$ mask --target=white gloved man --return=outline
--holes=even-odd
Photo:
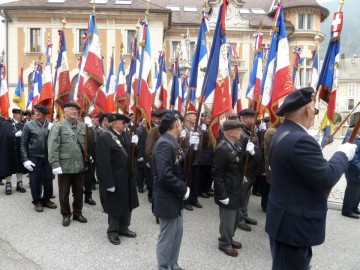
[[[62,174],[63,172],[62,173],[62,169],[63,168],[59,167],[52,170],[52,171],[54,175]]]
[[[193,149],[196,150],[198,149],[199,139],[199,133],[195,132],[190,132],[190,136],[189,141],[190,145],[193,145]]]
[[[204,122],[202,125],[201,123],[201,131],[204,132],[207,130],[207,126]]]
[[[33,171],[33,167],[35,167],[35,164],[29,160],[28,160],[24,162],[23,163],[24,167],[29,171]]]
[[[115,186],[113,187],[106,189],[110,192],[115,192]]]
[[[15,137],[21,137],[22,133],[22,131],[20,130],[15,133]]]
[[[250,141],[249,141],[246,146],[246,151],[250,153],[250,155],[254,155],[255,153],[255,148],[254,144]]]
[[[187,187],[187,191],[183,198],[183,200],[185,200],[189,197],[190,193],[190,191],[189,187]]]
[[[136,145],[138,144],[138,140],[139,140],[138,136],[135,134],[136,135],[132,135],[131,142],[132,143]]]
[[[86,116],[84,119],[84,122],[89,128],[93,126],[92,122],[90,117]]]
[[[149,169],[150,167],[150,163],[148,162],[146,162],[146,165]]]
[[[143,162],[145,160],[143,159],[145,158],[141,157],[137,159],[137,162]]]
[[[52,126],[53,128],[53,123],[51,122],[49,122],[48,125],[48,130],[51,130]]]
[[[265,122],[261,122],[259,126],[260,133],[261,132],[266,130],[266,123]]]
[[[347,156],[349,162],[350,161],[353,159],[353,158],[355,154],[357,146],[358,145],[350,143],[346,142],[348,143],[343,144],[338,147],[337,151],[342,152]]]
[[[186,137],[186,131],[184,129],[181,131],[180,138],[183,139]]]
[[[227,205],[229,204],[229,198],[228,198],[221,200],[219,198],[219,200],[222,204]]]

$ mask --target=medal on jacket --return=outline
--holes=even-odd
[[[121,143],[117,137],[113,137],[113,139],[117,144],[121,149],[123,147]]]
[[[183,153],[181,149],[178,149],[176,152],[176,157],[175,164],[178,165],[179,165],[179,161],[180,163],[183,159]]]

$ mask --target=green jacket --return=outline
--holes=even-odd
[[[70,132],[69,129],[72,130],[70,121],[66,119],[64,121],[54,124],[50,132],[48,139],[48,159],[53,169],[61,167],[63,173],[77,173],[85,171],[83,153],[80,148],[76,140],[75,133],[82,147],[84,151],[85,133],[85,124],[81,122],[77,121],[76,133]]]

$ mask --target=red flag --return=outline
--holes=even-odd
[[[7,118],[9,117],[9,113],[8,113],[10,106],[8,89],[6,75],[6,68],[4,63],[0,63],[0,81],[1,79],[0,86],[0,113],[3,117]]]

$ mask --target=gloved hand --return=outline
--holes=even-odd
[[[204,132],[207,130],[207,126],[204,122],[202,125],[201,123],[201,131]]]
[[[229,204],[229,198],[225,198],[227,199],[219,200],[222,204],[227,205]]]
[[[183,139],[186,137],[186,131],[184,129],[181,131],[180,138]]]
[[[251,154],[249,155],[254,155],[255,153],[254,147],[255,148],[254,144],[250,141],[249,141],[246,146],[246,151],[247,151]]]
[[[35,167],[35,164],[33,163],[29,160],[28,160],[24,162],[23,161],[23,166],[29,171],[33,171],[33,167]]]
[[[190,145],[193,145],[193,149],[196,150],[198,149],[199,139],[199,133],[195,132],[191,132],[190,135],[189,141]]]
[[[86,116],[84,119],[84,123],[89,127],[92,127],[93,125],[90,117]]]
[[[136,135],[132,135],[131,142],[132,144],[133,142],[136,146],[138,144],[138,140],[139,140],[138,136],[135,134]]]
[[[149,169],[150,167],[150,163],[147,162],[146,165]]]
[[[190,193],[190,191],[189,187],[187,187],[187,191],[183,198],[183,200],[185,200],[189,197]]]
[[[264,131],[266,130],[266,123],[265,122],[261,122],[259,126],[260,133],[262,131]]]
[[[20,130],[15,133],[15,137],[21,137],[22,133],[22,131]]]
[[[51,123],[50,121],[48,124],[48,130],[52,130],[51,129],[53,125],[52,121]]]
[[[93,157],[91,156],[89,156],[89,160],[92,165],[94,162]]]
[[[54,175],[62,174],[63,172],[62,173],[62,169],[63,168],[59,167],[52,170],[52,171]]]
[[[115,192],[115,186],[113,187],[106,189],[110,192]]]
[[[354,157],[357,146],[356,144],[346,143],[341,145],[340,145],[337,150],[338,151],[343,152],[347,157],[349,162],[350,161],[354,158],[352,157]]]
[[[138,159],[137,158],[137,162],[143,162],[144,160],[144,158],[142,157]]]

